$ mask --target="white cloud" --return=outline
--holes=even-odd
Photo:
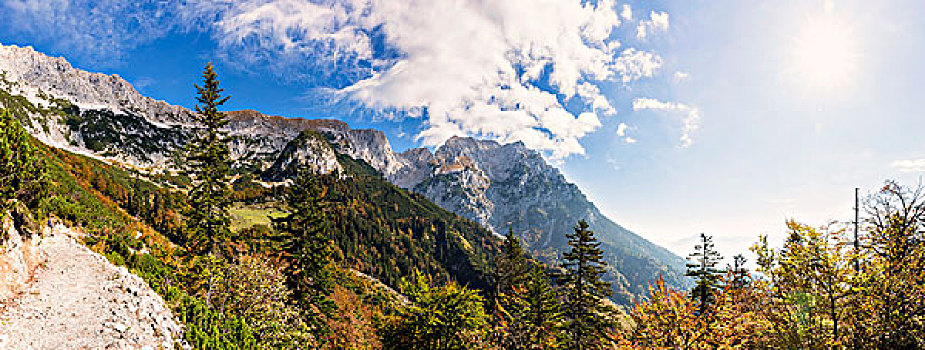
[[[625,143],[630,144],[636,143],[638,141],[634,138],[626,135],[627,130],[630,128],[627,124],[621,122],[618,126],[616,131],[616,135],[618,138],[622,138]]]
[[[631,7],[629,4],[622,4],[622,9],[620,13],[621,18],[625,21],[632,21],[633,17],[633,15]]]
[[[690,74],[686,72],[680,71],[676,71],[673,75],[672,80],[676,83],[686,80],[690,77]]]
[[[640,20],[637,25],[637,30],[636,37],[640,40],[645,40],[652,34],[660,32],[667,32],[669,25],[669,16],[667,12],[659,12],[651,11],[649,20]]]
[[[901,172],[925,172],[925,159],[913,159],[911,160],[896,160],[891,163],[891,167]]]
[[[601,126],[598,114],[611,115],[617,112],[594,83],[611,80],[627,82],[652,76],[662,63],[657,54],[631,49],[618,51],[619,44],[610,34],[622,23],[613,0],[583,3],[578,1],[548,0],[463,1],[435,0],[392,1],[384,0],[307,1],[303,0],[250,1],[237,2],[202,1],[191,7],[202,13],[218,13],[217,34],[225,52],[245,52],[238,60],[251,64],[280,62],[291,68],[293,61],[310,66],[330,67],[328,79],[350,82],[336,88],[335,94],[374,109],[389,110],[425,109],[427,118],[424,130],[417,136],[427,145],[437,145],[453,135],[485,137],[506,141],[520,140],[532,148],[547,151],[556,158],[585,152],[578,140]],[[572,114],[564,108],[563,101],[578,98],[589,107],[587,111]],[[377,53],[377,44],[394,50],[394,56]],[[547,79],[553,90],[540,88],[541,79]],[[318,76],[318,67],[309,67],[307,75]],[[280,53],[270,56],[281,60],[267,60],[266,51]],[[336,76],[334,72],[349,72],[352,76]]]
[[[628,129],[628,125],[624,123],[621,122],[618,126],[616,133],[617,137],[621,137],[625,136],[626,130]]]
[[[701,116],[697,108],[682,103],[674,102],[665,102],[650,98],[636,98],[633,102],[633,108],[635,111],[644,110],[652,110],[665,111],[675,113],[679,113],[683,115],[682,121],[683,125],[680,139],[681,143],[681,147],[687,148],[693,143],[692,134],[699,129]]]
[[[102,53],[122,52],[162,37],[175,30],[210,33],[218,45],[216,52],[225,62],[240,69],[309,87],[382,115],[425,118],[423,130],[416,137],[428,145],[437,145],[454,135],[490,138],[505,142],[518,140],[555,158],[585,153],[578,140],[601,127],[600,117],[614,115],[617,111],[599,87],[601,82],[616,81],[626,84],[655,75],[663,64],[659,54],[636,48],[623,48],[614,29],[633,18],[629,5],[618,6],[614,0],[583,1],[569,0],[191,0],[179,2],[144,0],[136,2],[73,0],[24,1],[0,0],[1,9],[10,9],[20,26],[48,33],[49,37]],[[646,31],[666,30],[668,13],[650,13]]]
[[[651,77],[661,68],[662,62],[661,57],[654,53],[650,52],[639,51],[633,48],[630,48],[623,51],[614,63],[613,68],[620,73],[621,79],[623,83],[628,83],[638,79]]]

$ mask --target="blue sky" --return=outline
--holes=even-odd
[[[507,141],[522,140],[546,155],[610,217],[647,238],[685,256],[699,231],[714,235],[719,248],[727,257],[745,251],[760,233],[782,238],[785,219],[793,218],[814,224],[850,219],[854,187],[875,191],[888,178],[914,186],[925,167],[925,147],[917,130],[925,130],[920,104],[925,72],[920,60],[925,52],[925,5],[915,1],[658,1],[635,2],[544,0],[471,1],[283,0],[140,2],[58,0],[36,1],[0,0],[0,9],[11,19],[0,25],[0,44],[32,45],[41,52],[65,57],[78,68],[118,74],[152,97],[189,107],[203,61],[214,60],[231,99],[228,109],[256,109],[265,113],[296,117],[334,117],[358,127],[383,129],[397,149],[437,145],[450,135],[461,134]]]

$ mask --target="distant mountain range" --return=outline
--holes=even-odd
[[[687,285],[683,272],[683,259],[631,232],[604,216],[575,185],[570,183],[538,153],[519,143],[504,144],[464,137],[454,137],[434,151],[420,147],[400,153],[394,151],[384,133],[377,130],[356,130],[337,120],[311,120],[269,116],[253,110],[229,112],[231,120],[227,130],[234,139],[231,145],[236,174],[256,174],[267,183],[286,181],[296,170],[306,168],[325,173],[344,170],[338,154],[364,161],[393,184],[424,196],[445,209],[476,222],[497,233],[505,233],[510,227],[524,239],[533,255],[553,264],[567,248],[565,235],[579,219],[587,220],[603,244],[609,269],[605,278],[614,284],[614,301],[628,305],[645,293],[645,287],[660,275],[672,286]],[[33,135],[47,144],[146,172],[170,171],[171,156],[186,144],[192,131],[190,111],[140,94],[123,78],[78,70],[62,58],[52,58],[28,48],[0,45],[0,105],[30,116],[24,123]]]

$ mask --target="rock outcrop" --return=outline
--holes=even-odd
[[[34,261],[30,264],[26,258],[27,274],[33,278],[17,282],[15,293],[2,299],[0,309],[0,349],[173,349],[175,344],[183,348],[190,348],[184,341],[183,329],[173,317],[163,300],[140,278],[128,272],[125,268],[112,265],[108,260],[77,242],[78,233],[60,224],[44,226],[41,235],[23,239],[14,225],[3,225],[13,241],[18,236],[24,250],[27,246]],[[0,259],[17,260],[16,254],[5,251]],[[7,277],[7,273],[0,272],[0,276]]]
[[[0,218],[0,301],[7,300],[21,293],[31,278],[34,271],[44,259],[43,255],[38,248],[40,237],[34,227],[26,227],[31,225],[23,225],[22,219],[15,220],[13,215],[26,215],[20,212],[12,211]]]

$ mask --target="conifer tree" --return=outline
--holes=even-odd
[[[521,241],[514,236],[513,228],[509,228],[509,232],[506,234],[505,239],[501,248],[501,253],[496,261],[495,276],[495,292],[497,296],[503,293],[509,293],[513,287],[522,284],[527,278],[529,270],[529,264],[525,256]]]
[[[193,117],[199,128],[197,133],[186,149],[186,161],[187,171],[194,181],[194,187],[188,192],[187,228],[188,250],[195,255],[222,256],[222,247],[230,235],[230,199],[229,176],[231,164],[227,133],[222,130],[229,122],[225,114],[219,111],[219,107],[227,101],[229,97],[223,97],[217,76],[211,63],[207,63],[203,71],[203,86],[196,85],[198,103]]]
[[[733,264],[727,266],[728,272],[731,276],[731,282],[732,287],[736,289],[740,289],[744,287],[748,282],[749,273],[746,267],[745,268],[746,259],[741,253],[733,257]]]
[[[540,349],[555,348],[560,343],[561,313],[557,296],[542,268],[527,259],[519,239],[514,236],[513,229],[509,228],[495,266],[495,305],[494,316],[499,326],[495,333],[499,342],[507,349]]]
[[[44,174],[42,162],[37,158],[35,148],[30,142],[30,137],[10,111],[3,109],[0,113],[0,214],[9,209],[13,200],[18,200],[29,204],[33,201],[38,199],[43,188],[41,184]]]
[[[603,252],[598,241],[585,221],[579,221],[572,234],[566,234],[571,250],[563,254],[565,272],[559,278],[559,284],[564,290],[564,306],[565,326],[570,349],[582,350],[599,349],[609,346],[612,339],[613,318],[614,310],[606,304],[605,300],[612,292],[610,283],[602,281],[601,277],[605,271],[606,264],[603,260]]]
[[[325,191],[319,182],[308,172],[302,172],[296,179],[294,183],[288,187],[285,199],[291,210],[289,215],[274,220],[274,227],[280,235],[281,251],[285,254],[284,258],[290,262],[286,272],[292,281],[293,287],[299,299],[325,288],[323,275],[326,267],[331,262],[333,249],[325,215],[325,210],[322,202]]]
[[[688,270],[685,275],[694,278],[696,286],[692,289],[691,296],[697,305],[698,310],[698,314],[703,315],[713,303],[715,292],[720,288],[719,282],[723,272],[715,266],[722,259],[721,255],[715,251],[711,236],[701,233],[701,243],[695,246],[695,252],[691,254],[688,259],[692,261],[686,264]]]
[[[560,347],[562,340],[562,322],[563,316],[556,292],[551,286],[546,274],[540,266],[534,266],[526,277],[525,281],[520,285],[514,286],[510,295],[504,295],[509,325],[506,338],[503,343],[506,349],[555,349]]]

